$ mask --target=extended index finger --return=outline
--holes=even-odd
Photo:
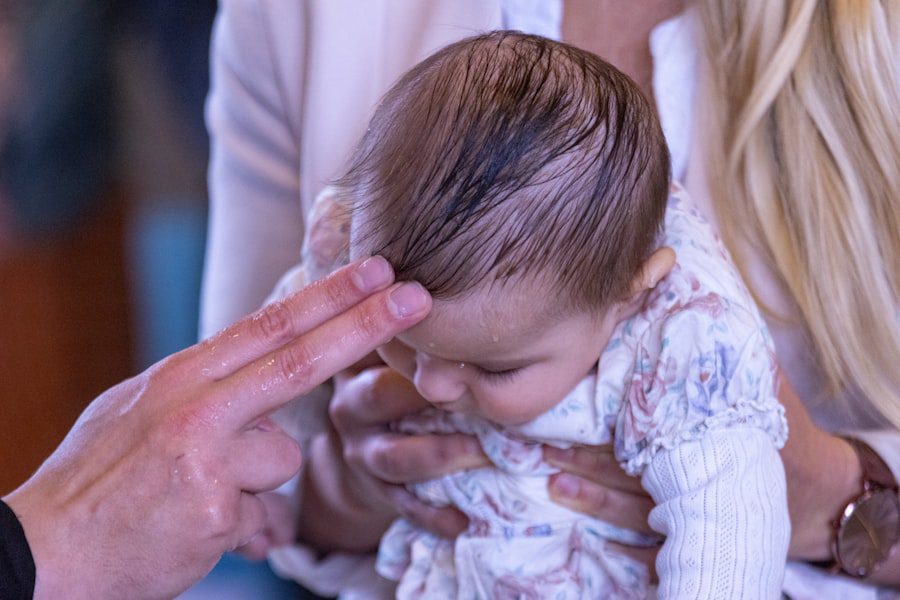
[[[394,275],[390,264],[382,257],[374,256],[346,266],[280,301],[276,301],[232,325],[200,344],[196,350],[202,363],[202,373],[214,379],[220,379],[233,373],[242,367],[286,345],[295,339],[356,305],[372,294],[388,287],[393,281]]]
[[[246,365],[232,375],[216,383],[216,396],[227,405],[230,423],[240,428],[258,417],[277,409],[290,400],[308,392],[339,371],[348,367],[399,333],[421,321],[431,309],[431,297],[418,283],[403,283],[379,292],[265,356]]]

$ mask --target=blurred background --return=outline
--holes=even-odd
[[[207,141],[203,121],[203,104],[208,85],[208,47],[216,0],[0,0],[0,395],[2,410],[0,421],[0,495],[21,483],[59,442],[85,405],[102,390],[195,340],[199,287],[205,234]]]
[[[0,0],[0,497],[22,483],[61,440],[85,406],[101,391],[195,341],[206,219],[206,169],[208,143],[203,122],[203,105],[208,86],[209,40],[216,0]],[[234,556],[225,560],[227,576],[209,581],[186,596],[192,598],[268,598],[297,596]]]

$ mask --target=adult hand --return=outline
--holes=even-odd
[[[610,444],[596,447],[578,446],[566,450],[544,446],[544,459],[562,471],[551,476],[548,486],[549,496],[556,502],[571,509],[610,523],[650,535],[659,535],[649,529],[648,516],[654,505],[653,500],[642,487],[639,478],[629,476],[620,467]],[[655,573],[655,560],[659,548],[635,547],[609,543],[619,552],[647,565],[651,573]]]
[[[461,434],[435,435],[405,435],[390,431],[390,423],[428,407],[408,380],[387,366],[367,368],[360,373],[336,377],[336,390],[330,409],[333,431],[316,439],[312,446],[304,489],[303,514],[317,514],[317,519],[306,519],[300,522],[300,537],[320,548],[365,551],[372,550],[391,521],[400,514],[443,537],[456,537],[467,525],[467,519],[457,509],[432,507],[418,500],[404,488],[404,484],[432,479],[455,471],[485,466],[488,462],[475,438]]]
[[[377,257],[347,266],[330,277],[227,328],[210,339],[166,359],[101,395],[86,409],[60,447],[27,483],[4,499],[21,519],[37,565],[36,598],[139,598],[172,597],[209,571],[223,552],[244,544],[260,531],[266,509],[256,493],[275,488],[294,474],[300,465],[299,446],[265,416],[357,360],[399,332],[421,320],[430,309],[430,298],[417,283],[391,286],[393,274],[387,262]]]

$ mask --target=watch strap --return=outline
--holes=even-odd
[[[890,468],[877,452],[874,451],[869,445],[862,441],[854,438],[845,438],[854,450],[858,457],[862,471],[862,481],[865,490],[869,483],[874,483],[881,487],[897,491],[898,487],[897,481]]]

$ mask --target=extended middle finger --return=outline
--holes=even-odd
[[[417,323],[427,315],[431,305],[430,297],[420,285],[415,283],[404,283],[375,294],[349,310],[337,316],[276,351],[247,365],[231,376],[216,383],[216,395],[224,405],[223,410],[232,426],[242,427],[254,419],[277,409],[289,401],[309,391],[342,369],[353,364],[395,335]]]
[[[220,332],[196,347],[197,358],[202,362],[203,374],[214,379],[225,377],[247,364],[276,350],[354,306],[372,294],[384,289],[394,281],[393,269],[383,257],[375,256],[346,266],[322,280],[316,282],[278,302],[274,302]]]

